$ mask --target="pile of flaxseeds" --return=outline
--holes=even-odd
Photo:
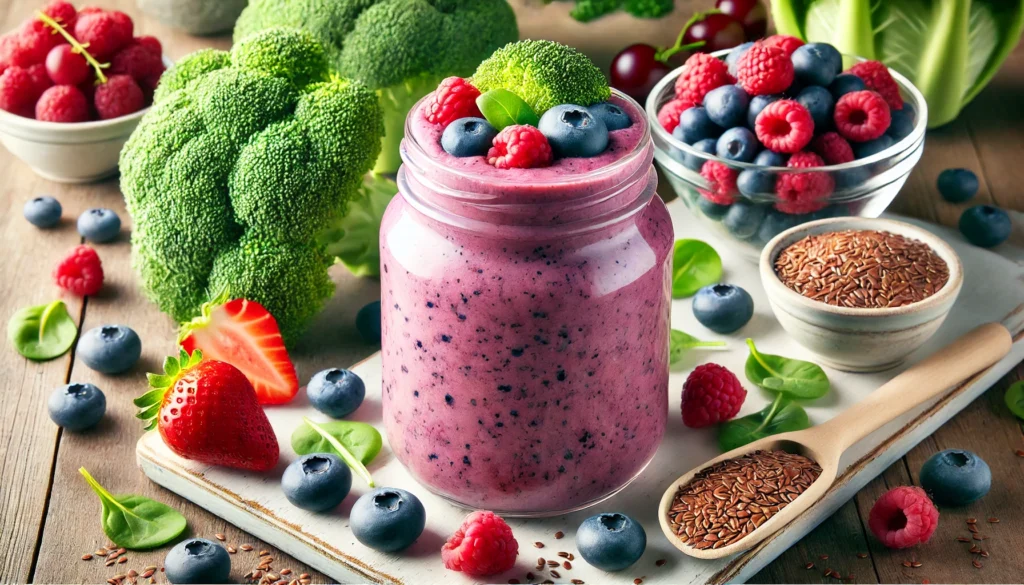
[[[571,572],[576,556],[571,552],[562,550],[556,553],[557,559],[548,559],[542,556],[537,559],[534,571],[527,572],[523,580],[512,578],[507,581],[510,585],[519,585],[520,583],[546,585],[555,585],[554,579],[563,579],[562,570]],[[585,580],[573,578],[568,581],[571,585],[585,585]],[[542,541],[533,542],[533,547],[537,549],[544,549],[548,546]],[[642,585],[646,576],[642,576],[633,579],[633,585]],[[654,564],[658,568],[662,567],[667,563],[667,559],[657,559]],[[561,530],[554,534],[555,540],[561,540],[566,535]]]

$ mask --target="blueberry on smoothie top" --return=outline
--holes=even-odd
[[[608,144],[608,130],[603,120],[595,116],[586,107],[570,104],[563,104],[550,109],[541,117],[538,127],[548,140],[554,153],[560,157],[590,157],[598,155],[606,149]]]

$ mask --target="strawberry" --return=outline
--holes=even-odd
[[[190,355],[182,349],[179,357],[169,357],[164,361],[164,374],[148,374],[151,390],[134,400],[134,404],[141,409],[137,416],[148,423],[146,430],[158,429],[166,445],[181,457],[212,465],[256,471],[268,471],[275,467],[279,458],[279,447],[273,428],[259,404],[252,385],[240,370],[226,362],[203,359],[202,352],[197,350]]]
[[[184,325],[179,340],[182,349],[189,353],[199,349],[209,359],[225,361],[240,369],[253,385],[260,404],[267,405],[283,404],[292,400],[298,392],[299,384],[295,368],[289,357],[275,318],[259,303],[243,299],[227,300],[227,295],[222,295],[217,299],[203,305],[201,316]]]

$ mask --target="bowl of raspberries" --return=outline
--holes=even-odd
[[[827,43],[806,43],[792,36],[778,35],[712,54],[696,53],[652,90],[645,108],[651,124],[657,162],[675,191],[694,214],[708,222],[747,257],[756,262],[764,245],[779,233],[808,221],[837,216],[878,217],[895,198],[923,151],[928,108],[922,95],[907,79],[878,62],[844,55]]]
[[[152,101],[153,92],[163,72],[171,63],[163,55],[160,41],[150,36],[135,36],[133,20],[122,12],[92,7],[77,9],[66,0],[51,0],[14,30],[0,37],[0,140],[11,153],[28,164],[39,176],[59,182],[88,182],[116,174],[119,152]]]

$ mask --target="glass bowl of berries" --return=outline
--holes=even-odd
[[[842,54],[824,42],[807,44],[793,37],[777,35],[729,50],[693,54],[683,66],[670,73],[652,90],[646,105],[655,147],[655,158],[668,181],[692,213],[709,224],[745,256],[756,262],[764,245],[779,233],[808,221],[837,216],[878,217],[896,197],[923,152],[928,107],[921,93],[904,77],[880,63]]]

